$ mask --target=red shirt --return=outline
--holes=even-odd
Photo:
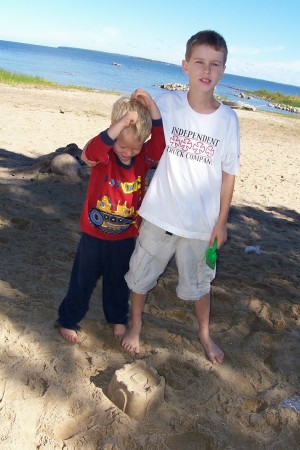
[[[90,141],[85,152],[87,158],[92,161],[100,161],[92,168],[85,201],[80,220],[80,227],[81,231],[100,239],[109,240],[119,240],[137,236],[140,223],[138,211],[145,193],[145,181],[148,170],[158,162],[165,148],[165,143],[162,119],[152,121],[151,138],[143,146],[140,153],[132,158],[130,166],[123,164],[112,149],[114,142],[107,134],[107,130],[102,132]]]

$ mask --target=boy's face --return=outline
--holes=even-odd
[[[116,141],[113,147],[114,152],[115,152],[120,160],[123,164],[128,165],[131,163],[131,158],[139,154],[142,148],[143,144],[137,137],[133,131],[129,128],[123,130],[118,136]]]
[[[223,77],[225,69],[224,62],[224,55],[222,51],[218,51],[207,45],[194,45],[189,62],[183,59],[182,64],[183,72],[189,76],[189,82],[190,88],[194,88],[202,91],[203,92],[213,92],[216,85]]]

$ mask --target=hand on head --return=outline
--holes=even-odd
[[[121,120],[123,121],[124,127],[126,127],[132,125],[136,123],[138,118],[138,114],[137,111],[127,111],[126,113]]]

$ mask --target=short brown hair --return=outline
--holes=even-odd
[[[210,30],[205,30],[199,32],[194,35],[187,41],[185,57],[186,61],[190,61],[189,60],[191,56],[193,47],[196,45],[207,45],[213,47],[217,51],[222,51],[224,58],[224,67],[227,60],[228,51],[226,42],[224,38],[218,33],[214,31]]]
[[[112,124],[116,122],[122,118],[128,111],[137,111],[138,117],[136,123],[129,126],[141,142],[145,142],[149,136],[151,132],[152,124],[152,120],[150,112],[147,107],[137,100],[131,98],[127,96],[123,96],[114,103],[112,110],[111,117],[111,122]]]

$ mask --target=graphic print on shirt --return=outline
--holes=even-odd
[[[97,228],[106,233],[119,234],[127,230],[129,226],[135,223],[136,212],[134,206],[128,208],[126,200],[121,203],[119,199],[117,204],[113,204],[107,195],[104,195],[98,200],[95,208],[90,209],[89,214],[90,222]],[[136,180],[132,182],[115,182],[115,180],[111,180],[107,183],[111,186],[121,190],[123,194],[130,196],[128,200],[132,199],[131,194],[140,190],[141,186],[141,178],[139,175]],[[120,196],[123,200],[124,195]]]
[[[221,140],[206,135],[176,127],[174,126],[172,129],[171,136],[169,141],[169,145],[167,145],[167,151],[177,156],[211,165],[212,165],[212,160],[219,144]]]

